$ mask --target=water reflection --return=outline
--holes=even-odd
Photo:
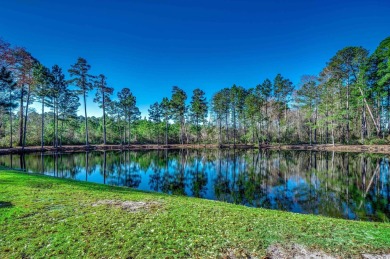
[[[0,156],[0,165],[60,177],[112,185],[126,186],[143,190],[161,192],[178,195],[185,195],[217,200],[249,206],[323,215],[341,218],[368,220],[387,221],[390,216],[390,186],[389,159],[384,155],[371,154],[298,151],[231,150],[230,150],[187,150],[131,151],[108,151],[65,154],[50,153]]]

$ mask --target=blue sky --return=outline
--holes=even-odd
[[[74,1],[22,0],[0,1],[0,37],[14,45],[24,46],[46,66],[59,65],[66,71],[80,56],[86,58],[92,66],[91,73],[96,75],[102,73],[108,77],[109,84],[117,90],[128,86],[137,98],[138,104],[145,117],[149,105],[171,95],[172,86],[176,85],[184,89],[190,98],[193,90],[198,87],[204,90],[209,98],[218,90],[235,84],[250,88],[260,83],[266,78],[274,78],[277,73],[289,78],[297,85],[301,76],[305,74],[317,74],[331,57],[341,48],[352,45],[362,46],[373,52],[379,42],[390,35],[390,1],[321,1],[317,0],[297,1],[277,0],[273,1],[225,0],[208,1],[200,0],[165,1],[161,0],[103,1]],[[89,114],[100,116],[101,110],[91,104],[88,109]]]

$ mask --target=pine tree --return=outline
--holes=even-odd
[[[107,112],[109,119],[111,115],[111,117],[114,123],[113,122],[112,128],[114,132],[115,133],[116,132],[119,137],[119,143],[121,143],[121,131],[122,127],[121,122],[122,124],[121,117],[121,110],[120,105],[118,100],[110,100],[107,104]],[[114,133],[114,136],[115,138],[115,134]]]
[[[281,137],[281,122],[283,114],[283,110],[285,115],[286,129],[286,133],[287,131],[287,113],[289,98],[290,97],[294,87],[291,81],[287,79],[283,78],[281,74],[277,74],[277,75],[274,80],[273,89],[274,96],[275,100],[275,107],[276,115],[278,123],[278,142],[280,145]]]
[[[225,109],[223,108],[222,95],[221,91],[220,91],[213,95],[212,100],[212,105],[211,105],[213,113],[214,113],[219,126],[217,127],[219,128],[218,141],[219,145],[222,145],[222,123],[224,111]]]
[[[244,104],[246,117],[249,118],[252,134],[252,142],[254,145],[255,141],[255,137],[256,135],[257,139],[259,143],[259,135],[256,123],[261,123],[262,117],[262,113],[261,111],[264,101],[260,95],[259,92],[254,89],[249,89],[245,98],[245,102]]]
[[[34,68],[33,70],[33,74],[35,83],[35,92],[41,103],[41,147],[43,150],[44,144],[44,130],[45,126],[44,121],[44,111],[46,100],[50,93],[50,88],[49,86],[52,81],[51,76],[50,70],[42,65],[43,64],[37,64]]]
[[[213,97],[212,102],[212,108],[214,112],[217,116],[217,118],[219,121],[219,143],[221,146],[222,142],[222,120],[226,121],[225,122],[225,127],[226,131],[225,136],[226,142],[229,143],[229,123],[228,119],[230,114],[230,89],[228,88],[224,88],[216,93]]]
[[[170,118],[171,120],[172,113],[171,108],[171,104],[170,100],[166,97],[165,96],[160,104],[160,106],[162,111],[162,115],[165,123],[165,145],[168,145],[168,137],[169,123]]]
[[[100,108],[102,108],[103,112],[103,142],[105,146],[106,144],[106,106],[109,100],[110,100],[109,96],[113,93],[113,88],[107,86],[106,77],[102,74],[100,74],[95,82],[95,88],[97,89],[96,94],[94,100],[94,102],[98,103]]]
[[[90,145],[89,144],[88,127],[87,106],[87,103],[86,98],[89,91],[93,89],[93,81],[92,81],[94,77],[88,73],[91,67],[90,66],[87,62],[86,59],[79,57],[76,63],[73,65],[71,67],[68,71],[71,77],[74,77],[69,82],[74,84],[78,87],[80,92],[83,96],[84,105],[85,125],[85,136],[86,146]]]
[[[267,79],[265,79],[261,85],[256,86],[256,91],[261,98],[264,102],[265,110],[265,114],[264,118],[266,125],[266,131],[265,138],[264,138],[268,143],[270,140],[269,126],[270,124],[269,109],[269,105],[270,99],[272,96],[272,84],[271,80]]]
[[[179,123],[180,127],[180,144],[184,144],[184,134],[185,122],[186,124],[185,118],[187,111],[187,107],[185,103],[187,96],[184,90],[183,90],[176,86],[174,86],[172,90],[172,95],[170,103],[173,119],[175,122]]]
[[[13,124],[12,120],[13,114],[13,108],[14,110],[17,106],[17,102],[15,100],[15,94],[16,84],[13,79],[11,71],[9,71],[4,67],[3,66],[0,70],[0,108],[3,108],[4,110],[8,110],[10,125],[10,148],[14,147],[13,146]]]
[[[297,102],[300,106],[298,107],[305,112],[308,120],[307,124],[309,128],[309,142],[311,146],[313,139],[315,144],[317,141],[316,137],[317,135],[316,131],[317,127],[318,110],[319,94],[316,76],[303,76],[301,80],[302,84],[301,88],[297,92]],[[314,138],[313,135],[313,127],[314,129]]]
[[[387,99],[387,109],[388,130],[390,133],[390,36],[381,42],[373,54],[370,60],[375,60],[375,70],[371,71],[371,76],[374,77],[374,83],[379,91],[383,95],[386,91]]]
[[[197,136],[197,141],[199,145],[200,126],[198,125],[201,123],[205,124],[204,123],[204,122],[207,116],[208,110],[208,104],[206,100],[205,93],[205,92],[198,88],[193,91],[193,94],[190,108],[191,116],[192,120],[195,122],[196,126]]]
[[[19,125],[19,144],[23,150],[26,145],[26,141],[27,127],[29,106],[33,101],[33,92],[35,83],[34,80],[33,71],[34,67],[38,64],[38,61],[28,52],[23,48],[16,48],[14,52],[15,63],[13,65],[13,69],[16,79],[18,77],[17,84],[19,91],[20,100]],[[26,104],[24,107],[24,101],[26,97]]]
[[[50,105],[53,110],[53,145],[54,147],[58,147],[59,143],[59,138],[58,134],[59,130],[59,107],[60,103],[59,103],[62,96],[66,95],[66,92],[70,90],[67,89],[68,85],[65,79],[65,75],[62,73],[62,69],[57,65],[54,65],[51,70],[51,78],[50,91],[49,95],[52,100],[52,101]]]
[[[60,134],[59,135],[59,145],[62,146],[63,140],[64,127],[64,123],[69,121],[72,120],[77,119],[77,112],[80,105],[78,94],[77,92],[69,90],[70,89],[65,89],[65,91],[61,91],[61,93],[58,98],[58,108],[57,106],[58,114],[58,118],[61,122],[61,127],[59,130]]]
[[[123,88],[118,94],[119,104],[120,108],[121,108],[123,116],[127,119],[128,127],[128,143],[130,146],[131,136],[131,123],[135,121],[140,119],[140,112],[137,106],[136,105],[136,98],[132,93],[129,88]]]
[[[162,117],[163,113],[163,110],[161,106],[158,102],[153,103],[155,104],[150,105],[150,107],[148,110],[149,116],[149,120],[150,120],[155,124],[153,124],[157,129],[157,144],[160,144],[160,140],[159,125],[161,122]]]

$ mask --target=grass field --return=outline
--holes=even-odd
[[[329,254],[341,256],[357,256],[363,253],[390,253],[390,224],[351,221],[262,209],[249,208],[242,206],[194,198],[142,192],[129,189],[54,178],[11,171],[0,170],[0,258],[25,257],[110,257],[168,258],[175,257],[225,257],[230,254],[264,257],[268,247],[275,244],[300,244],[311,250],[321,250]]]

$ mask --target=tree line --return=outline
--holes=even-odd
[[[66,144],[138,144],[143,143],[168,144],[172,143],[189,144],[197,143],[228,144],[254,144],[258,145],[272,143],[296,144],[301,143],[385,144],[389,142],[390,123],[390,36],[380,43],[376,50],[372,53],[362,47],[347,47],[340,50],[330,59],[318,75],[304,75],[297,86],[279,73],[272,79],[266,79],[255,87],[247,88],[237,85],[222,89],[213,94],[211,100],[207,100],[205,92],[199,88],[194,90],[190,98],[185,91],[177,86],[172,87],[171,95],[150,105],[148,118],[142,118],[135,97],[130,88],[122,88],[114,96],[114,88],[108,85],[106,75],[92,75],[90,71],[91,67],[85,58],[80,58],[67,70],[68,78],[58,64],[48,69],[24,48],[14,46],[0,39],[0,146],[7,147],[37,145],[52,145],[56,147]],[[87,95],[95,92],[94,101],[101,107],[102,117],[87,117]],[[40,103],[40,111],[31,108],[32,103]],[[82,102],[83,115],[77,115]]]

